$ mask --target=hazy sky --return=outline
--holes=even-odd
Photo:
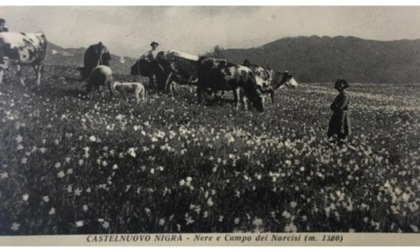
[[[149,43],[154,40],[160,43],[159,49],[165,50],[174,49],[193,54],[203,53],[212,49],[216,44],[226,48],[246,48],[260,46],[266,43],[288,36],[308,36],[312,35],[325,36],[354,36],[367,39],[384,40],[407,39],[420,39],[420,7],[312,7],[308,6],[292,7],[281,6],[271,7],[144,7],[137,6],[127,7],[106,7],[0,7],[0,16],[6,19],[6,26],[12,31],[44,31],[49,41],[64,47],[86,47],[101,40],[112,53],[127,56],[137,57],[150,48]]]

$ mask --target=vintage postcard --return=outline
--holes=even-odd
[[[202,246],[267,246],[420,245],[420,119],[420,6],[1,6],[0,11],[0,245],[175,246],[181,245]]]

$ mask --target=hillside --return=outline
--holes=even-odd
[[[87,48],[73,48],[65,49],[50,42],[49,41],[47,54],[46,59],[46,65],[58,65],[73,66],[75,67],[83,65],[83,55]],[[112,70],[117,73],[128,74],[130,73],[130,67],[135,63],[136,59],[127,57],[122,57],[111,53],[112,59],[110,63]]]
[[[279,70],[288,70],[294,73],[297,80],[301,82],[330,82],[337,78],[345,78],[351,82],[370,83],[420,83],[420,40],[376,41],[350,37],[326,37],[313,36],[309,37],[290,37],[277,40],[259,47],[246,49],[227,49],[222,52],[231,62],[242,63],[244,59],[248,59],[252,62]],[[86,48],[65,49],[50,42],[45,64],[52,65],[82,66],[83,55]],[[130,68],[135,62],[135,58],[123,57],[112,54],[111,66],[116,73],[129,74]]]
[[[305,82],[330,82],[337,78],[347,78],[350,82],[375,83],[420,83],[420,40],[376,41],[350,37],[324,37],[312,36],[306,37],[283,38],[257,48],[243,49],[228,49],[224,51],[225,56],[230,60],[237,63],[242,63],[244,59],[248,59],[252,62],[279,70],[288,70],[294,73],[298,81]]]

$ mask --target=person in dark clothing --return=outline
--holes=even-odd
[[[8,28],[5,27],[5,19],[1,18],[0,19],[0,32],[7,32],[9,31]]]
[[[160,44],[154,41],[149,45],[153,48],[152,49],[148,51],[143,55],[139,58],[142,59],[146,59],[150,64],[151,71],[148,77],[149,78],[149,82],[153,88],[158,88],[156,72],[161,68],[158,63],[157,60],[157,55],[158,53],[157,48],[159,45]]]
[[[344,90],[349,87],[349,85],[346,80],[342,79],[338,79],[335,83],[334,87],[339,93],[329,108],[334,112],[330,119],[329,126],[327,136],[333,141],[335,141],[340,144],[344,143],[347,137],[351,134],[350,121],[350,117],[348,112],[349,108],[349,101],[350,97]]]

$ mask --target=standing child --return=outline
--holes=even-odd
[[[327,134],[328,138],[334,138],[333,141],[337,141],[338,145],[344,143],[347,137],[351,133],[350,124],[350,118],[348,113],[349,107],[349,96],[345,89],[349,87],[349,85],[346,80],[342,79],[338,79],[335,83],[334,87],[339,93],[329,108],[333,111],[329,124],[328,132]]]

